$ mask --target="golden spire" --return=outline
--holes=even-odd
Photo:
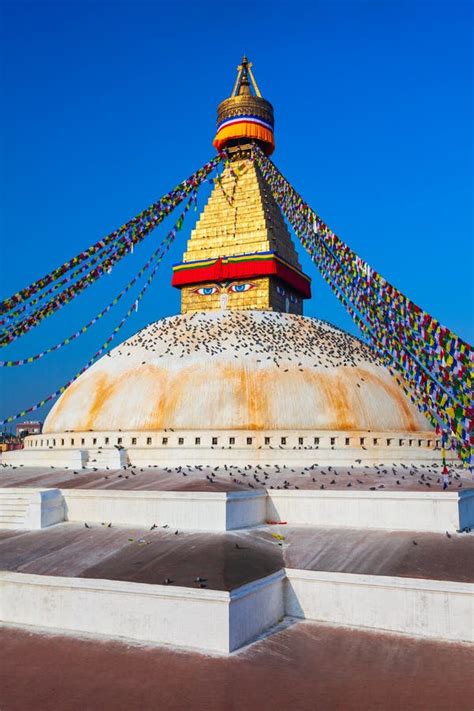
[[[303,309],[303,299],[310,297],[310,280],[303,274],[294,245],[280,209],[267,188],[254,161],[247,157],[247,151],[236,150],[234,160],[229,162],[218,180],[190,237],[181,263],[174,266],[172,284],[181,290],[181,313],[222,309],[237,310],[253,309],[278,311],[301,314]]]
[[[252,71],[252,64],[245,55],[237,68],[237,76],[231,96],[220,103],[218,107],[217,132],[213,144],[219,150],[231,146],[238,146],[252,141],[257,142],[266,154],[270,155],[274,149],[274,117],[272,104],[263,98]]]
[[[252,71],[252,65],[245,56],[237,69],[238,74],[231,96],[218,106],[218,131],[213,144],[219,149],[226,147],[229,158],[190,237],[181,263],[174,265],[172,284],[181,290],[181,312],[186,312],[228,309],[233,310],[257,309],[302,314],[304,300],[311,296],[310,280],[302,271],[294,245],[282,214],[252,157],[252,144],[258,143],[268,155],[274,149],[272,105],[262,97]]]

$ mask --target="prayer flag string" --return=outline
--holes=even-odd
[[[253,156],[274,197],[304,246],[320,270],[323,276],[356,323],[368,337],[405,392],[434,425],[440,429],[455,442],[459,453],[465,464],[470,463],[473,414],[471,394],[473,377],[473,352],[471,346],[418,307],[376,272],[333,233],[318,215],[311,209],[261,150],[255,145]]]
[[[71,343],[85,333],[112,309],[120,300],[135,284],[149,268],[155,262],[159,264],[171,244],[170,233],[168,234],[137,273],[123,289],[117,294],[113,300],[86,324],[62,341],[37,354],[22,359],[12,360],[0,361],[0,367],[12,367],[25,365],[32,363],[57,350]],[[197,193],[193,193],[192,198],[188,201],[175,226],[178,231],[182,228],[185,216],[193,203],[196,205]]]
[[[114,254],[105,259],[103,263],[86,278],[81,290],[93,282],[100,276],[108,270],[137,244],[155,227],[194,189],[203,181],[225,156],[224,152],[220,154],[211,160],[159,200],[151,205],[131,220],[90,247],[40,279],[6,299],[0,303],[0,315],[10,312],[19,304],[29,299],[50,284],[89,258],[102,250],[111,243],[116,243],[117,248]],[[64,299],[66,304],[73,296],[66,292]],[[58,307],[63,305],[61,299],[57,297]],[[0,340],[0,345],[8,344]],[[45,315],[50,315],[49,308]]]
[[[32,307],[42,301],[48,296],[59,290],[65,284],[74,280],[79,275],[90,269],[93,265],[109,256],[115,250],[116,244],[112,243],[101,253],[97,253],[92,259],[83,263],[79,268],[74,270],[67,276],[63,279],[54,283],[51,287],[34,298],[21,304],[18,308],[11,312],[0,318],[0,325],[4,326],[2,332],[6,330],[14,324],[22,314],[26,312],[30,315],[32,311]]]
[[[34,405],[6,418],[0,421],[0,425],[8,424],[40,408],[60,395],[92,365],[109,347],[112,341],[131,315],[135,313],[138,309],[138,305],[144,296],[155,276],[159,266],[162,260],[183,224],[183,219],[194,199],[193,195],[174,226],[169,232],[162,245],[163,249],[161,254],[154,260],[155,264],[145,283],[133,303],[109,336],[99,349],[94,354],[80,371],[79,371],[66,383],[58,389]]]

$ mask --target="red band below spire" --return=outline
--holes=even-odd
[[[172,285],[177,288],[202,283],[236,280],[266,276],[275,276],[293,288],[304,298],[311,298],[311,280],[302,272],[288,263],[274,252],[267,252],[248,255],[242,255],[178,264],[173,267]]]

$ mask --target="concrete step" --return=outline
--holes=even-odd
[[[5,523],[21,523],[25,521],[25,516],[23,515],[13,515],[4,514],[0,513],[0,527]]]
[[[29,508],[29,502],[21,501],[14,501],[12,500],[4,501],[0,499],[0,520],[5,516],[12,516],[12,515],[21,517],[22,520],[27,516]]]
[[[88,459],[85,465],[88,469],[96,467],[99,469],[108,467],[113,468],[120,468],[128,463],[128,459],[126,451],[124,448],[118,450],[114,447],[109,447],[102,450],[89,450],[88,455]]]
[[[5,499],[0,497],[0,507],[7,506],[28,506],[30,502],[29,503],[29,499],[19,498],[11,498]]]
[[[0,489],[0,528],[36,529],[45,527],[64,520],[65,513],[64,502],[61,492],[57,489],[40,489],[34,487],[25,489],[6,488]]]
[[[0,495],[0,529],[21,529],[27,520],[29,511],[30,497],[29,493],[22,493],[13,491],[3,491]]]
[[[0,506],[11,503],[21,503],[25,505],[28,505],[30,501],[30,496],[26,495],[0,495]]]

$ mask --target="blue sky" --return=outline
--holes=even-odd
[[[335,232],[399,289],[463,338],[473,341],[472,242],[472,124],[471,3],[457,0],[427,2],[384,0],[264,2],[96,2],[3,0],[0,19],[3,110],[0,116],[1,164],[1,299],[30,283],[135,215],[214,155],[212,144],[217,103],[230,94],[242,53],[249,55],[263,95],[274,104],[276,119],[276,164]],[[130,294],[101,323],[71,345],[30,366],[1,370],[1,419],[43,398],[75,374],[108,336],[134,298]],[[21,358],[45,349],[81,327],[115,296],[145,260],[170,223],[161,227],[109,277],[2,353],[2,357]],[[120,341],[153,320],[179,312],[179,292],[170,287],[170,267],[179,260],[192,223],[188,221],[139,309],[121,333]],[[313,278],[313,298],[305,314],[325,319],[356,333],[348,316],[300,249],[303,266]]]

